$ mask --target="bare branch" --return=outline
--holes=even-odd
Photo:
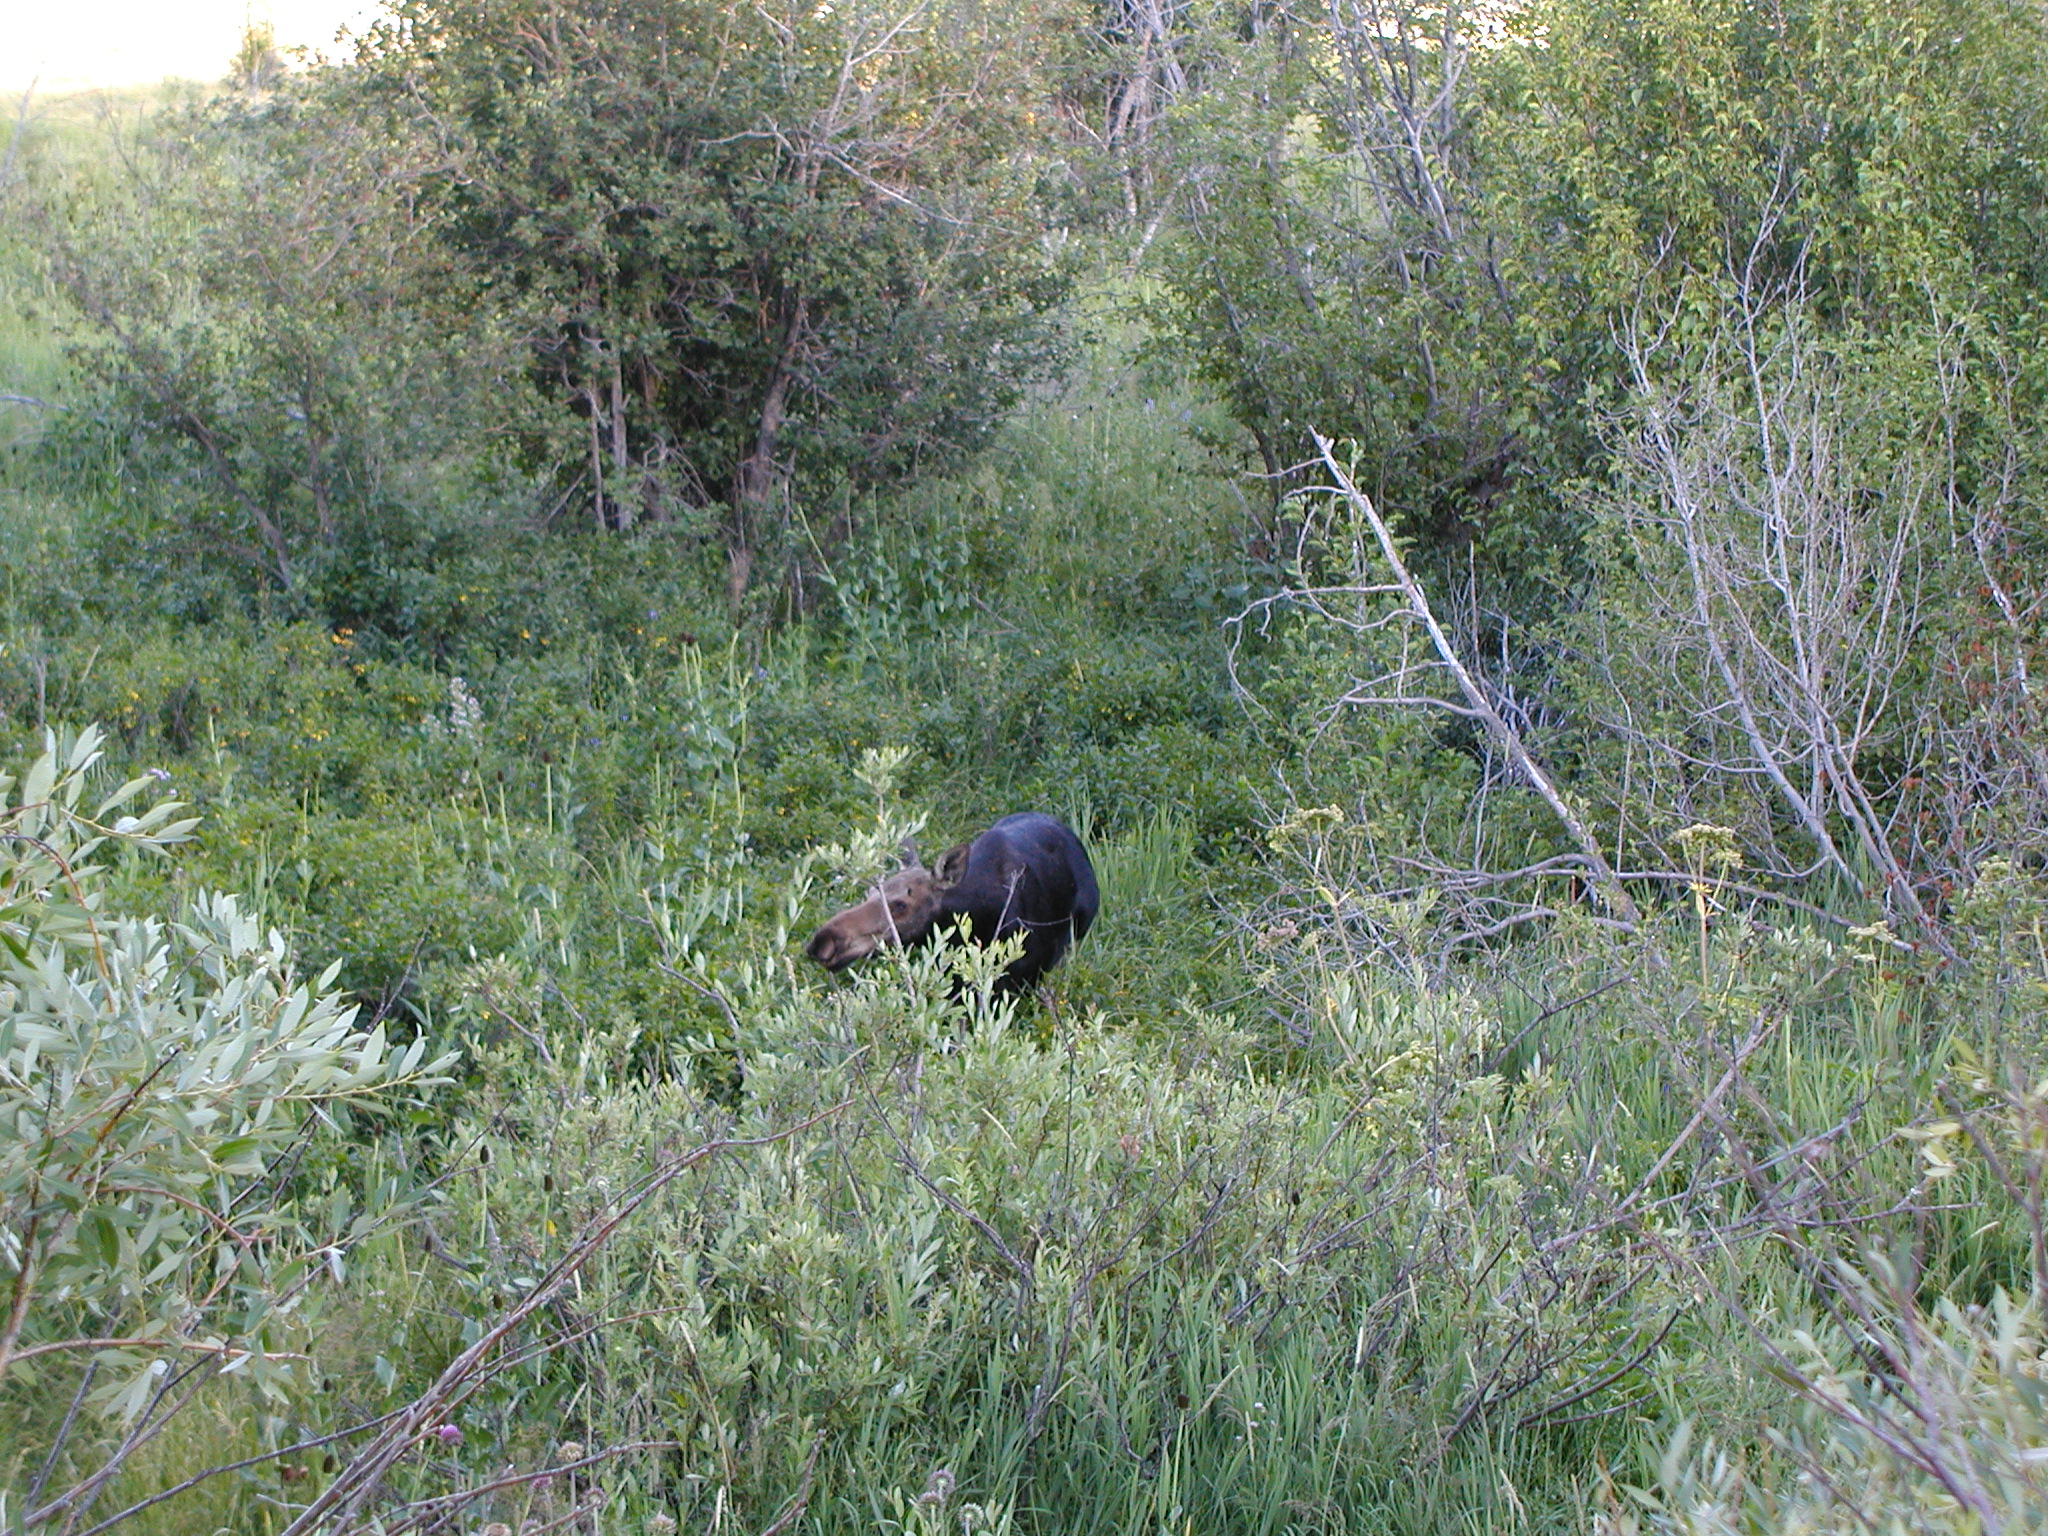
[[[1336,457],[1333,443],[1311,429],[1312,437],[1339,494],[1369,525],[1410,613],[1425,630],[1444,665],[1459,685],[1473,715],[1483,722],[1490,737],[1541,796],[1578,849],[1603,904],[1619,920],[1632,926],[1640,921],[1640,913],[1615,876],[1602,850],[1575,810],[1567,802],[1464,665],[1438,621],[1425,594],[1408,569],[1383,518]]]

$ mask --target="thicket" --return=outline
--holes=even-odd
[[[1261,8],[769,8],[399,3],[348,61],[284,74],[253,45],[232,82],[102,121],[25,121],[2,162],[8,434],[0,507],[0,886],[0,1523],[82,1536],[110,1524],[273,1530],[1711,1530],[2037,1529],[2042,1486],[2044,771],[2037,697],[2041,20],[2004,2]],[[917,831],[944,838],[1033,805],[1080,827],[1103,875],[1104,919],[1038,998],[992,1001],[993,956],[922,955],[834,983],[801,961],[801,938]]]

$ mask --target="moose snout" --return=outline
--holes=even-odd
[[[863,945],[858,939],[841,934],[828,925],[819,929],[811,938],[806,948],[806,954],[829,971],[839,971],[864,956],[872,949],[872,945]]]

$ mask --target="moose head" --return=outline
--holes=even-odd
[[[807,946],[807,955],[834,972],[870,956],[885,945],[914,946],[926,940],[946,911],[945,899],[965,875],[970,845],[964,843],[947,850],[930,869],[921,864],[914,843],[905,841],[901,867],[876,883],[865,900],[838,913],[817,930]]]

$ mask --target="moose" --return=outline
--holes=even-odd
[[[906,843],[904,867],[884,877],[865,901],[843,910],[820,927],[807,946],[808,955],[835,973],[892,943],[909,948],[935,939],[958,942],[963,918],[970,942],[982,946],[1021,933],[1024,950],[997,981],[1000,992],[1013,993],[1035,984],[1086,933],[1097,913],[1100,898],[1093,868],[1078,837],[1057,819],[1038,812],[1005,816],[975,838],[945,851],[929,869],[918,861],[914,847]]]

